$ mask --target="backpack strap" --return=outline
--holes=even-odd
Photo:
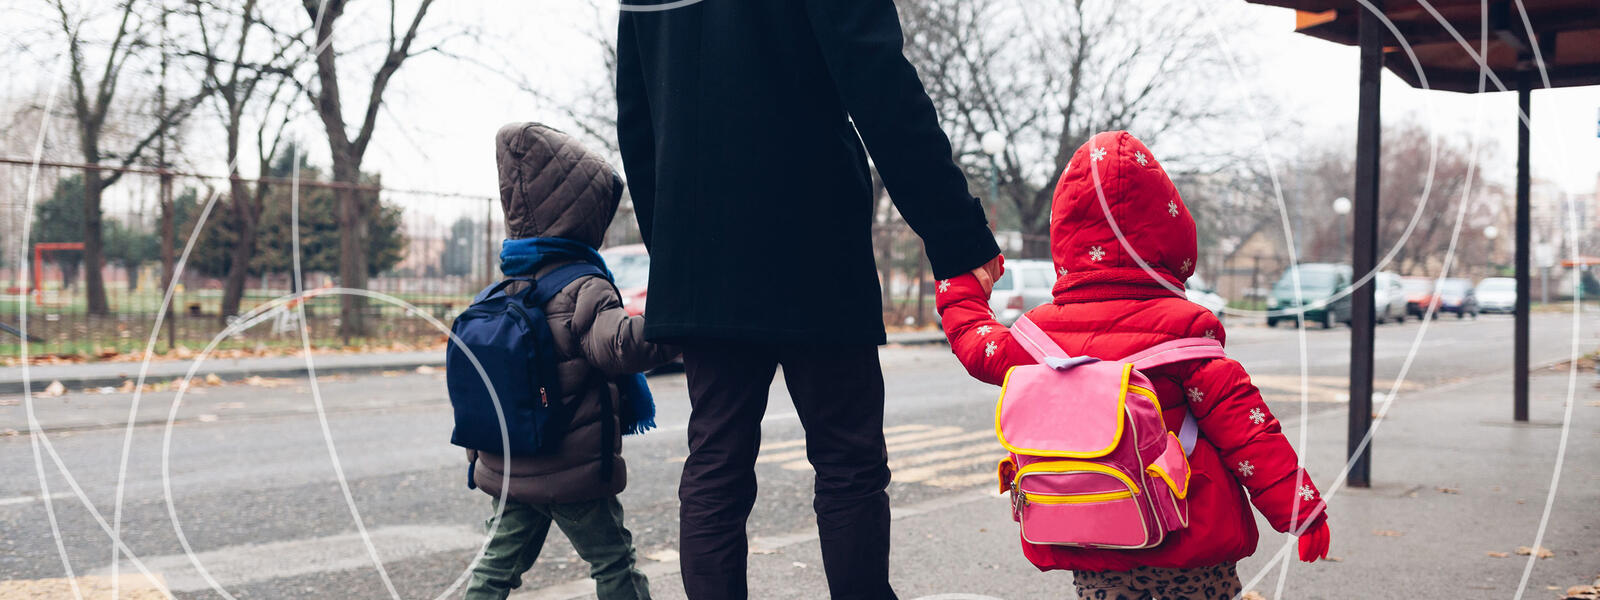
[[[597,266],[586,262],[578,262],[560,266],[538,278],[531,291],[525,292],[529,295],[525,302],[532,304],[542,306],[574,281],[586,276],[599,276],[604,278],[606,273]]]
[[[1221,342],[1210,338],[1183,338],[1156,345],[1122,359],[1125,362],[1132,363],[1135,369],[1142,371],[1147,369],[1190,360],[1226,358]],[[1191,454],[1197,442],[1199,434],[1197,421],[1192,411],[1186,411],[1185,417],[1177,436],[1184,447],[1185,456]]]
[[[475,304],[483,301],[506,288],[506,287],[516,282],[534,283],[530,277],[510,277],[491,284],[474,297],[473,302]]]
[[[1018,319],[1010,328],[1012,335],[1037,362],[1058,370],[1064,370],[1083,364],[1096,362],[1100,359],[1088,356],[1073,357],[1061,349],[1040,327],[1025,316]]]
[[[538,306],[542,306],[573,282],[586,276],[597,276],[609,279],[606,272],[596,265],[586,262],[577,262],[558,267],[538,278],[534,287],[527,294],[525,302]],[[601,401],[600,480],[607,483],[612,481],[615,461],[614,432],[616,425],[615,409],[609,394],[605,394]]]
[[[1132,363],[1135,369],[1143,370],[1189,360],[1221,358],[1227,357],[1221,343],[1215,339],[1205,338],[1183,338],[1156,345],[1122,359],[1122,362]]]

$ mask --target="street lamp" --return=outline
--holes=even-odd
[[[1342,217],[1349,215],[1353,207],[1351,200],[1346,197],[1342,196],[1335,199],[1332,203],[1332,210],[1341,217],[1340,229],[1341,250],[1348,245],[1347,239],[1348,231],[1343,225],[1343,221]]]
[[[983,152],[989,156],[990,170],[990,204],[991,210],[999,196],[998,183],[999,178],[998,157],[1002,155],[1006,148],[1007,142],[1005,135],[996,130],[985,133],[980,140],[980,145]]]

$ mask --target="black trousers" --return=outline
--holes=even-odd
[[[680,558],[685,589],[690,600],[747,599],[747,519],[757,495],[755,468],[769,389],[777,367],[783,366],[785,379],[806,436],[806,454],[816,473],[814,506],[826,576],[833,599],[895,599],[888,582],[890,510],[886,488],[890,479],[883,429],[884,387],[876,346],[828,346],[772,345],[730,342],[686,343],[683,354],[692,408],[688,429],[689,452],[680,484]]]

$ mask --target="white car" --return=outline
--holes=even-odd
[[[1006,260],[1004,273],[995,283],[989,304],[998,321],[1008,326],[1034,307],[1053,301],[1053,288],[1056,281],[1056,271],[1051,261],[1030,259]]]
[[[1514,311],[1517,299],[1516,279],[1512,278],[1500,277],[1492,277],[1481,280],[1476,287],[1476,295],[1479,311],[1484,313],[1497,312],[1509,313]]]
[[[1393,272],[1378,272],[1374,278],[1374,318],[1376,323],[1381,324],[1390,320],[1401,323],[1405,322],[1407,315],[1407,295],[1402,278]]]
[[[1188,300],[1200,305],[1210,311],[1220,320],[1223,316],[1228,301],[1216,292],[1197,274],[1191,276],[1185,283],[1185,293]]]

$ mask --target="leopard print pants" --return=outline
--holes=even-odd
[[[1074,572],[1074,581],[1079,599],[1086,600],[1200,600],[1229,599],[1239,594],[1242,586],[1237,574],[1235,562],[1227,562],[1216,566],[1187,569],[1174,569],[1142,567],[1129,571]]]

